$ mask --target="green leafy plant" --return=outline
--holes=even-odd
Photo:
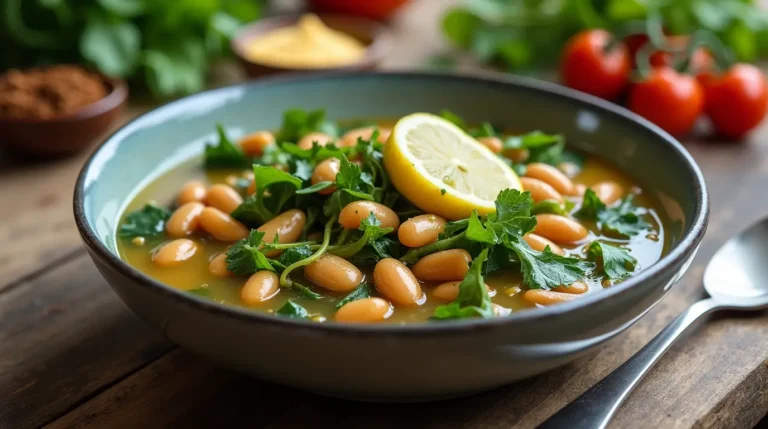
[[[56,63],[80,62],[93,66],[108,75],[127,79],[137,87],[147,88],[154,97],[162,99],[192,93],[204,89],[211,62],[229,54],[228,41],[243,24],[261,17],[261,0],[184,0],[164,1],[142,0],[45,0],[37,1],[15,0],[0,0],[1,20],[0,37],[3,53],[0,57],[0,70]]]
[[[753,61],[760,55],[766,55],[768,47],[768,12],[759,8],[754,0],[679,0],[675,1],[599,0],[518,1],[512,0],[465,0],[461,5],[448,11],[442,22],[443,33],[456,47],[472,52],[480,61],[495,63],[506,69],[515,70],[551,65],[556,61],[565,42],[578,31],[590,28],[615,29],[659,16],[668,34],[689,34],[702,29],[713,32],[730,47],[741,61]]]
[[[165,223],[171,214],[168,209],[149,203],[141,209],[128,214],[125,218],[120,227],[118,233],[119,237],[123,239],[131,239],[139,237],[146,238],[161,236],[165,231]]]

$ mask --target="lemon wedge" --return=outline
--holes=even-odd
[[[494,201],[501,190],[512,188],[521,190],[522,186],[517,175],[506,163],[486,147],[452,123],[440,117],[425,113],[414,113],[400,119],[395,125],[388,141],[383,150],[383,162],[393,184],[398,191],[422,210],[452,220],[466,219],[476,208],[481,215],[496,211]]]

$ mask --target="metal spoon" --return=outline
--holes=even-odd
[[[710,297],[695,303],[680,315],[643,348],[622,365],[582,395],[548,419],[539,428],[565,428],[604,429],[620,406],[648,372],[679,337],[701,317],[717,310],[756,310],[768,308],[768,218],[764,218],[731,239],[713,256],[704,274],[704,287]]]

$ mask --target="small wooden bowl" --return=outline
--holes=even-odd
[[[81,150],[91,145],[97,138],[101,137],[120,116],[128,96],[128,90],[126,85],[123,81],[102,76],[103,80],[108,87],[109,93],[103,98],[68,114],[46,119],[18,118],[0,118],[0,144],[16,152],[26,155],[43,158],[53,158],[68,155]]]
[[[299,68],[283,67],[252,61],[245,54],[248,41],[276,29],[296,25],[300,17],[299,15],[282,16],[260,20],[241,29],[232,40],[231,47],[250,77],[254,78],[277,73],[289,73],[344,72],[373,70],[389,51],[391,43],[390,33],[386,27],[379,22],[366,18],[348,15],[330,14],[318,14],[325,25],[333,29],[347,34],[359,40],[367,46],[364,57],[357,62],[343,66],[322,68]]]

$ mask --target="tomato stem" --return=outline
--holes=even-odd
[[[717,68],[721,71],[726,70],[733,64],[734,60],[731,52],[716,35],[709,31],[704,30],[700,30],[693,34],[691,41],[688,45],[684,58],[675,68],[680,71],[691,72],[692,59],[697,49],[703,46],[707,48],[713,54]]]

